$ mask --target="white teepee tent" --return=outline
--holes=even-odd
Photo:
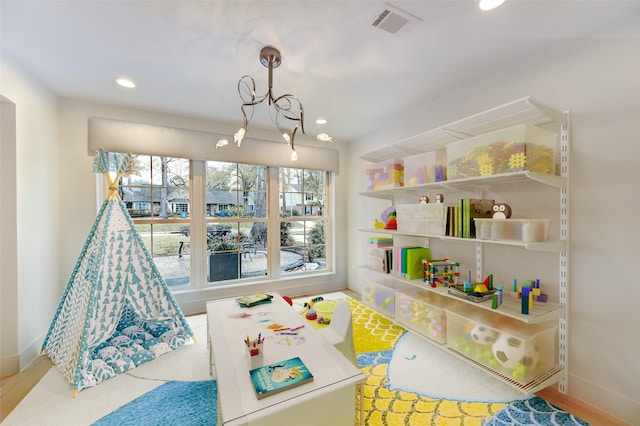
[[[94,162],[94,173],[104,173],[109,183],[109,193],[102,205],[66,287],[42,347],[42,353],[46,353],[56,365],[66,380],[73,385],[73,395],[85,388],[92,386],[185,344],[193,339],[193,332],[155,265],[117,191],[119,178],[135,171],[136,162],[132,154],[110,153],[98,150]]]

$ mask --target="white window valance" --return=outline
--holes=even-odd
[[[333,171],[338,171],[338,151],[334,149],[297,145],[298,160],[294,162],[290,160],[290,149],[286,143],[246,137],[239,149],[232,143],[225,148],[215,149],[216,142],[221,138],[229,136],[210,132],[193,130],[138,123],[97,117],[93,117],[89,119],[88,140],[89,153],[94,153],[100,148],[112,152],[131,152],[137,154],[142,154],[215,161],[232,162]]]

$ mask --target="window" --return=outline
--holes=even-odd
[[[185,159],[139,155],[137,158],[139,175],[132,175],[121,179],[119,189],[121,197],[133,219],[135,225],[164,279],[171,286],[188,284],[190,280],[190,264],[189,260],[190,246],[188,217],[190,200],[189,178],[190,170],[190,162]]]
[[[296,272],[327,269],[327,243],[326,239],[329,221],[324,214],[327,189],[327,172],[311,170],[288,168],[279,168],[280,214],[280,252],[291,257],[292,262],[282,269],[284,274],[290,274]]]
[[[206,166],[206,230],[208,261],[207,282],[215,282],[269,276],[267,246],[268,241],[267,218],[267,166],[207,161]]]
[[[327,260],[330,246],[326,240],[330,224],[325,203],[329,189],[330,172],[225,162],[191,160],[179,158],[137,155],[140,176],[133,175],[120,180],[120,194],[160,272],[169,286],[185,286],[200,287],[238,284],[253,280],[275,279],[285,276],[331,270]],[[202,271],[191,271],[191,264],[202,265]],[[202,261],[193,262],[191,256]]]

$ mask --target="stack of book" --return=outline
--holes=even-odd
[[[422,260],[431,260],[431,255],[430,248],[422,247],[397,247],[394,257],[395,261],[394,270],[396,276],[407,279],[412,280],[424,277],[424,272]]]
[[[267,303],[271,303],[273,296],[269,294],[263,293],[254,293],[254,294],[243,296],[236,298],[236,302],[242,307],[249,307],[261,304]]]

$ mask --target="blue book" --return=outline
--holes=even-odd
[[[263,366],[250,370],[250,378],[256,393],[258,399],[295,387],[313,380],[313,376],[299,357],[296,357],[282,361]]]

